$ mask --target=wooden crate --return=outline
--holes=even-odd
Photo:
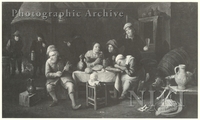
[[[35,94],[29,95],[27,91],[25,91],[19,94],[19,105],[30,107],[34,105],[39,102],[43,97],[44,99],[45,93],[44,89],[38,89]]]

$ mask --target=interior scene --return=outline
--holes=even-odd
[[[85,2],[2,2],[2,117],[5,118],[197,118],[198,114],[198,87],[197,76],[198,72],[197,63],[197,56],[198,3],[192,2]]]

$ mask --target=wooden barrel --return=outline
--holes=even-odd
[[[2,79],[4,80],[9,78],[10,76],[10,57],[6,56],[3,56],[2,59]]]
[[[157,76],[162,78],[170,75],[174,75],[175,74],[174,72],[174,68],[180,64],[186,64],[184,65],[188,66],[190,62],[190,58],[188,54],[183,48],[184,47],[182,47],[172,50],[165,55],[164,56],[159,63],[157,69]]]

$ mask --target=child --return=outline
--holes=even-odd
[[[90,76],[90,78],[88,82],[90,86],[97,86],[97,90],[96,88],[97,92],[96,90],[97,95],[97,99],[100,99],[105,96],[105,84],[104,84],[98,80],[98,74],[95,72],[93,72]],[[107,93],[108,95],[108,91],[106,91]]]
[[[100,81],[98,81],[98,76],[96,72],[93,72],[90,76],[89,82],[88,80],[89,85],[94,86],[100,86]]]

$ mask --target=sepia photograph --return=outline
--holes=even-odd
[[[2,24],[2,94],[2,118],[150,118],[198,118],[198,29],[198,2],[94,2],[52,2],[2,2]]]

